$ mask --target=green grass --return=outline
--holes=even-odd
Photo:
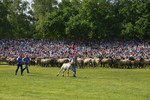
[[[20,75],[20,70],[18,71],[18,75],[14,75],[15,73],[16,66],[2,65],[0,65],[0,100],[150,100],[150,69],[121,69],[99,68],[93,68],[77,69],[77,76],[76,78],[72,77],[72,72],[70,72],[70,77],[66,76],[66,72],[64,77],[60,76],[56,77],[57,72],[58,74],[59,68],[50,68],[33,66],[29,67],[30,71],[29,75],[26,71],[25,71],[23,76]]]

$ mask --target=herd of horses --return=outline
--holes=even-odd
[[[146,58],[138,57],[139,58],[131,57],[127,58],[123,57],[114,57],[108,56],[110,57],[77,57],[77,67],[80,68],[91,67],[95,67],[99,66],[102,67],[119,68],[124,68],[128,69],[135,68],[143,68],[147,66],[150,66],[150,58]],[[65,57],[67,58],[45,58],[39,57],[37,58],[31,58],[30,63],[30,65],[35,65],[45,67],[60,67],[65,63],[69,62],[69,58]],[[16,58],[10,57],[0,57],[0,63],[3,62],[5,62],[10,65],[16,65]]]

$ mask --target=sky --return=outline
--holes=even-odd
[[[28,1],[30,4],[30,8],[31,6],[32,0],[22,0],[24,1]],[[56,1],[61,2],[63,0],[58,0]]]
[[[32,0],[31,0],[24,0],[30,2],[31,4]],[[63,0],[57,0],[59,2]]]

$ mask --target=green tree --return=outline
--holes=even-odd
[[[29,7],[29,3],[25,1],[19,0],[2,0],[4,1],[0,1],[0,5],[1,9],[0,10],[1,14],[0,15],[1,15],[0,19],[2,19],[1,24],[3,25],[0,27],[1,29],[1,34],[4,34],[2,35],[1,36],[1,37],[6,38],[32,38],[33,33],[31,32],[34,32],[33,17],[31,13],[31,8]]]
[[[8,35],[10,31],[9,26],[10,28],[10,24],[7,18],[9,13],[7,8],[1,0],[0,2],[0,38],[4,38],[4,37],[8,36]]]
[[[66,34],[66,27],[67,27],[66,25],[68,21],[69,21],[71,17],[77,14],[78,14],[77,6],[76,5],[78,4],[77,0],[76,1],[64,0],[63,0],[54,11],[50,12],[47,12],[47,13],[43,19],[42,23],[43,22],[42,24],[41,24],[43,28],[42,27],[43,31],[42,29],[43,33],[42,36],[48,38],[67,38],[71,35]]]
[[[111,28],[113,28],[113,17],[114,19],[113,13],[111,7],[111,3],[109,1],[103,0],[84,0],[81,2],[81,6],[79,10],[79,15],[76,16],[69,21],[71,21],[69,27],[70,25],[70,29],[68,28],[67,30],[74,30],[74,34],[76,29],[77,31],[78,29],[77,33],[81,35],[82,33],[82,37],[93,38],[102,38],[107,37],[112,33]],[[72,25],[71,27],[71,22],[74,26],[74,29]]]
[[[45,38],[47,33],[45,33],[46,31],[44,26],[45,20],[45,16],[46,18],[47,13],[51,13],[55,10],[53,9],[56,9],[57,5],[57,1],[55,0],[33,0],[32,9],[33,7],[34,14],[35,20],[36,18],[35,24],[36,34],[34,34],[34,37],[37,38]]]
[[[28,12],[29,9],[30,11],[29,4],[29,3],[25,1],[19,0],[14,0],[9,7],[10,13],[10,14],[8,18],[12,26],[12,29],[13,37],[23,38],[27,37],[25,38],[31,38],[33,33],[32,34],[33,28],[32,20],[31,16],[32,17]]]
[[[150,1],[148,0],[122,0],[121,2],[120,0],[120,5],[123,7],[119,9],[120,14],[123,15],[124,21],[123,19],[122,26],[122,36],[124,37],[141,38],[146,37],[144,36],[149,36],[150,32],[149,34],[150,26],[150,8],[149,4],[150,6]]]

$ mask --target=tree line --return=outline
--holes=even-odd
[[[57,0],[32,0],[32,6],[28,2],[24,0],[0,0],[0,38],[57,38],[73,38],[77,39],[88,38],[150,38],[150,0],[62,0],[62,2],[57,2]]]

